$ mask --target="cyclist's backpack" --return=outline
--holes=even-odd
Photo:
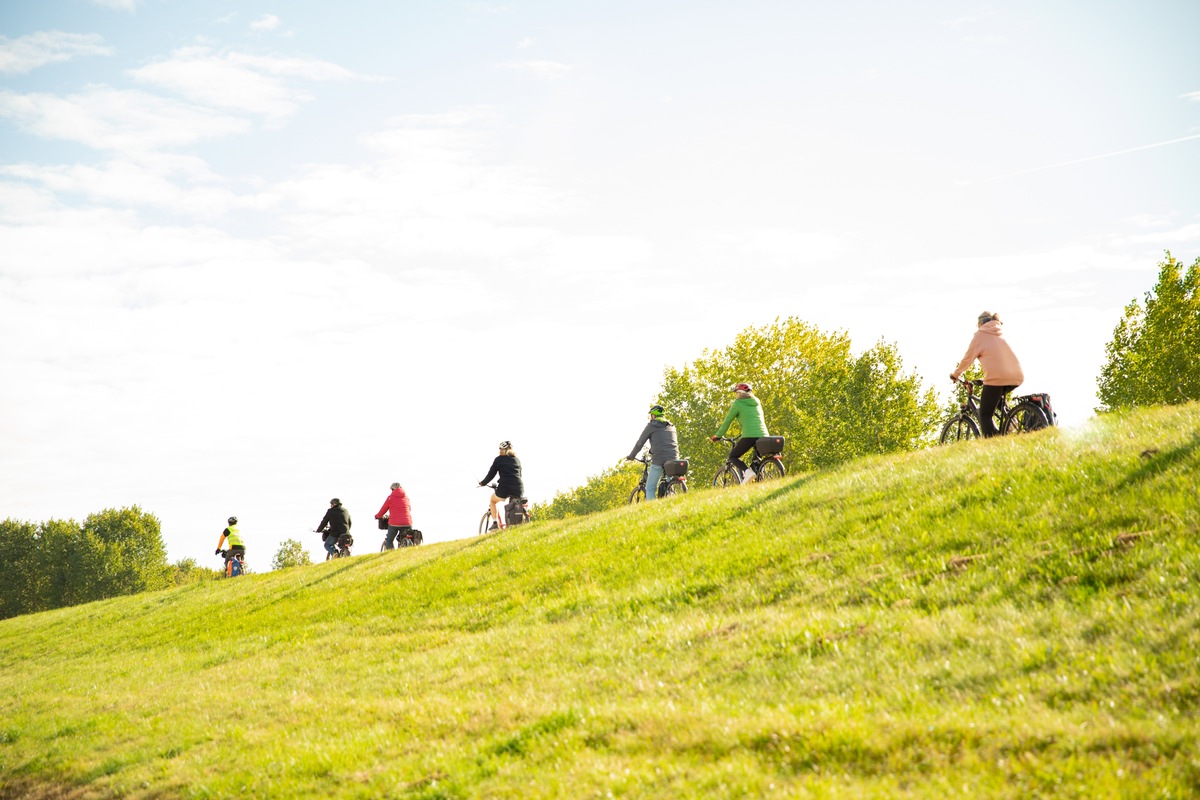
[[[1039,393],[1026,396],[1020,399],[1027,400],[1042,409],[1050,425],[1057,427],[1058,423],[1057,416],[1052,407],[1050,395],[1046,393]]]
[[[785,441],[784,437],[774,436],[767,436],[765,437],[759,437],[755,443],[755,447],[758,454],[762,456],[767,456],[782,453]]]

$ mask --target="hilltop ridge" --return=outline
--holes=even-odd
[[[1200,577],[1200,405],[1191,405],[1097,418],[1083,427],[862,460],[834,470],[504,531],[489,536],[101,602],[0,621],[0,797],[556,797],[928,796],[965,792],[988,796],[1158,794],[1181,796],[1200,791],[1200,732],[1189,711],[1200,697],[1200,624],[1195,588]]]

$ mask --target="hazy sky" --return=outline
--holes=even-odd
[[[194,556],[207,565],[227,515],[238,514],[251,545],[250,565],[264,571],[282,539],[296,538],[320,554],[314,527],[335,495],[355,514],[360,552],[379,547],[372,517],[396,479],[411,493],[416,523],[432,542],[470,535],[487,502],[481,479],[500,439],[511,439],[524,462],[529,496],[540,502],[613,464],[635,441],[666,366],[681,366],[748,327],[790,315],[850,335],[861,350],[881,339],[896,343],[908,367],[942,392],[982,309],[1001,312],[1032,391],[1050,391],[1065,426],[1089,418],[1105,346],[1125,304],[1152,287],[1164,249],[1189,262],[1200,254],[1200,2],[524,2],[186,2],[171,0],[0,0],[0,516],[40,522],[135,504],[161,517],[170,560]]]

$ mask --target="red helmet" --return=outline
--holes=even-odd
[[[747,383],[742,382],[737,384],[734,388],[734,391],[745,392],[752,392],[751,386]]]

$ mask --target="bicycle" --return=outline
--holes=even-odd
[[[225,577],[237,577],[245,574],[246,568],[244,560],[244,556],[233,552],[232,550],[223,549],[218,552],[225,559],[225,566],[224,571]]]
[[[411,527],[402,535],[398,533],[393,548],[410,547],[420,546],[423,542],[423,535],[421,531]],[[380,548],[380,552],[386,552],[387,548],[387,540],[385,536]]]
[[[767,436],[758,438],[755,444],[753,458],[743,474],[731,460],[727,459],[714,476],[712,483],[714,487],[722,488],[737,484],[779,479],[787,475],[781,456],[785,441],[784,437]],[[717,440],[728,444],[731,453],[737,439],[723,437]]]
[[[688,460],[683,460],[667,461],[663,466],[663,474],[658,484],[656,498],[662,498],[687,493],[686,475],[688,470]],[[649,469],[651,462],[647,455],[634,460],[643,464],[643,471],[638,485],[631,493],[628,503],[632,505],[643,501],[646,497],[647,482]]]
[[[477,535],[482,535],[492,530],[497,530],[531,521],[531,514],[528,507],[528,499],[524,497],[509,497],[504,506],[503,519],[492,520],[490,506],[481,519]],[[498,488],[498,484],[491,484],[479,488],[488,488],[495,492]]]
[[[1002,435],[1031,432],[1043,429],[1055,424],[1057,418],[1052,409],[1049,395],[1041,393],[1015,397],[1015,405],[1009,406],[1007,397],[1001,397],[993,417],[997,431]],[[939,436],[939,444],[970,440],[981,437],[979,407],[974,390],[983,386],[983,380],[968,380],[960,378],[954,382],[966,388],[966,397],[960,406],[960,410],[944,423]]]
[[[341,533],[338,537],[335,547],[335,551],[331,554],[327,550],[326,561],[337,558],[351,557],[351,549],[354,543],[353,537],[348,533]]]

